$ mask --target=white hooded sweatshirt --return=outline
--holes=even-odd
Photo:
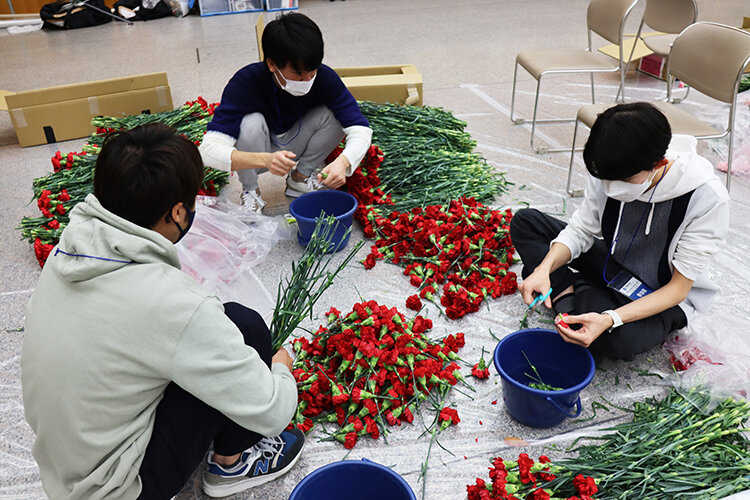
[[[171,381],[244,427],[267,436],[278,435],[288,424],[298,404],[295,380],[284,365],[273,363],[271,371],[254,350],[244,344],[242,334],[224,313],[223,304],[182,271],[174,245],[157,232],[136,225],[107,211],[92,194],[71,211],[71,217],[58,246],[52,251],[28,305],[21,365],[25,416],[36,436],[32,451],[38,463],[44,489],[52,499],[136,499],[140,492],[139,469],[152,433],[156,408]]]
[[[689,320],[694,311],[706,310],[715,297],[718,287],[705,275],[708,265],[721,249],[729,227],[729,196],[722,182],[715,174],[711,163],[696,153],[697,140],[692,136],[674,135],[667,150],[665,157],[674,163],[655,188],[651,188],[636,200],[651,204],[651,208],[639,230],[649,234],[655,204],[677,198],[692,191],[685,215],[668,245],[668,255],[670,272],[676,269],[694,283],[686,299],[680,305]],[[607,191],[608,182],[589,176],[583,203],[573,215],[569,224],[553,241],[563,244],[570,250],[573,260],[590,249],[595,238],[602,239],[602,221],[608,198]],[[619,235],[620,227],[619,220],[615,232],[615,241]],[[620,202],[620,216],[627,203]],[[614,243],[624,245],[631,237],[625,237],[625,243]]]

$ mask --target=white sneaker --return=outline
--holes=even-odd
[[[287,184],[286,195],[295,198],[310,192],[329,189],[317,180],[317,172],[313,172],[308,178],[300,181],[295,181],[290,173],[287,178]]]
[[[245,210],[259,214],[262,213],[262,210],[266,203],[257,191],[246,191],[248,190],[242,192],[241,197],[241,205]]]

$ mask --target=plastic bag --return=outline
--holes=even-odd
[[[747,361],[750,357],[750,335],[748,331],[746,318],[719,313],[705,315],[697,315],[687,328],[665,341],[663,348],[669,352],[671,362],[675,370],[674,374],[670,375],[668,382],[678,389],[687,389],[700,386],[709,386],[717,399],[731,396],[747,398],[750,391],[750,365]]]
[[[737,95],[737,104],[734,123],[733,163],[732,168],[733,173],[740,172],[746,174],[750,173],[750,90]],[[729,106],[725,104],[719,108],[714,107],[706,108],[696,113],[699,118],[714,126],[718,130],[724,130],[727,125]],[[728,140],[728,136],[723,138],[710,140],[710,148],[719,155],[720,159],[717,164],[717,170],[727,172]]]
[[[177,246],[178,252],[183,270],[224,302],[233,301],[238,302],[259,312],[267,322],[270,319],[274,305],[270,293],[251,268],[259,263],[285,234],[279,220],[257,214],[252,216],[252,223],[246,224],[231,212],[238,206],[223,205],[214,197],[199,197],[196,207],[197,212],[191,229]],[[223,206],[231,211],[220,210]]]

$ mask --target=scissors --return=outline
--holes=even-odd
[[[544,301],[551,295],[552,291],[552,287],[550,287],[550,289],[543,295],[539,295],[528,305],[529,309],[531,309],[540,303]]]

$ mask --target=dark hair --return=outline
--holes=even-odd
[[[621,180],[626,179],[642,171],[652,169],[656,163],[663,159],[672,136],[670,125],[664,114],[652,105],[644,102],[615,105],[601,113],[594,123],[584,149],[583,156],[586,167],[591,175],[602,180]]]
[[[178,134],[172,127],[157,122],[128,130],[115,131],[106,137],[96,163],[94,181],[94,193],[104,208],[117,215],[142,227],[151,228],[180,201],[187,209],[191,209],[203,180],[203,163],[197,148],[192,142]]]
[[[262,47],[265,60],[270,59],[278,68],[283,68],[290,64],[295,71],[305,70],[314,71],[322,64],[324,45],[322,34],[318,26],[308,17],[299,13],[288,13],[280,16],[265,27],[262,37]]]

